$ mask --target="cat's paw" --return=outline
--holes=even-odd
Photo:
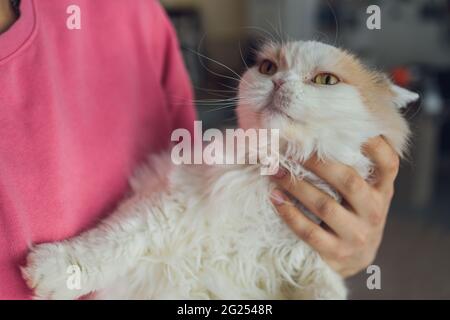
[[[70,258],[70,254],[67,252],[68,248],[60,243],[51,243],[33,246],[27,257],[25,266],[21,267],[22,275],[28,286],[34,290],[35,299],[76,299],[82,295],[81,288],[74,285],[72,277],[77,276],[74,271],[80,270],[78,266],[74,265]]]

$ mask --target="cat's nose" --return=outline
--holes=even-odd
[[[279,90],[283,85],[286,81],[282,79],[275,79],[277,80],[272,80],[272,83],[273,81],[275,91]]]

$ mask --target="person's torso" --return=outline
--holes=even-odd
[[[17,290],[19,275],[17,266],[26,250],[26,243],[30,241],[38,243],[70,237],[90,226],[111,209],[127,189],[127,179],[136,165],[149,152],[157,152],[168,146],[172,125],[160,79],[164,56],[157,49],[162,43],[159,37],[162,33],[154,15],[155,1],[99,0],[78,0],[77,4],[80,10],[80,29],[69,29],[66,23],[74,12],[67,9],[74,1],[22,0],[22,13],[20,19],[0,37],[0,278],[4,280],[0,287],[0,297],[24,298],[25,289]]]

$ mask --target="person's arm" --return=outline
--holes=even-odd
[[[185,128],[193,132],[193,126],[196,115],[193,103],[193,98],[192,85],[182,57],[179,44],[176,33],[166,13],[156,1],[155,3],[155,9],[158,22],[163,27],[163,36],[160,45],[163,49],[157,53],[163,55],[162,59],[163,63],[159,66],[159,77],[165,93],[169,109],[172,116],[172,129]]]
[[[375,182],[371,185],[358,175],[354,169],[338,163],[324,163],[313,158],[305,162],[305,167],[326,181],[342,195],[345,204],[340,204],[328,195],[307,182],[299,180],[292,182],[288,175],[277,179],[278,186],[295,197],[322,220],[326,224],[320,226],[311,221],[295,207],[277,199],[286,199],[282,190],[276,188],[273,200],[279,213],[296,234],[318,252],[325,261],[336,271],[344,277],[352,276],[367,267],[374,259],[381,241],[388,211],[394,191],[394,181],[398,172],[399,164],[399,158],[395,152],[383,138],[378,137],[370,140],[364,149],[375,165]]]

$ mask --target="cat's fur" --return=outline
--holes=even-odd
[[[148,166],[144,166],[131,181],[134,193],[107,219],[97,227],[71,239],[56,243],[41,244],[33,247],[22,270],[24,278],[38,298],[73,299],[95,291],[97,298],[180,299],[341,299],[346,297],[346,289],[340,276],[324,263],[318,254],[298,238],[278,216],[270,200],[270,193],[274,186],[269,177],[261,176],[258,165],[206,166],[171,166],[167,155],[153,158]],[[382,74],[368,70],[352,56],[342,50],[321,43],[309,41],[267,45],[260,51],[259,60],[270,59],[278,65],[278,72],[271,77],[258,72],[258,67],[250,68],[244,75],[240,85],[238,114],[241,128],[280,128],[282,160],[283,165],[292,172],[298,162],[307,159],[315,152],[321,159],[332,159],[353,167],[366,179],[369,175],[372,163],[361,153],[361,145],[371,137],[383,134],[400,155],[404,153],[409,133],[408,126],[397,110],[419,97],[415,94],[395,86]],[[310,80],[319,72],[330,72],[342,79],[341,83],[331,86],[314,85]],[[81,290],[72,290],[67,287],[69,265],[79,266],[81,273]],[[323,182],[300,167],[302,175],[332,193]],[[284,80],[284,85],[275,92],[273,81]]]

